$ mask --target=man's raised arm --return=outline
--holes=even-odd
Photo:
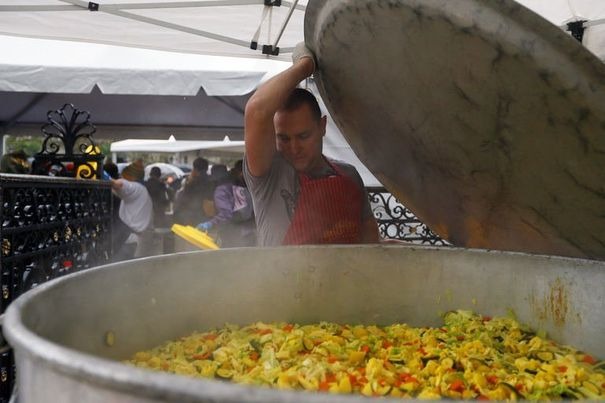
[[[278,109],[283,105],[291,91],[303,80],[311,75],[315,69],[315,63],[312,53],[300,43],[293,53],[293,65],[287,69],[275,76],[259,87],[246,104],[244,122],[245,149],[247,162],[250,172],[254,176],[262,176],[268,172],[276,149],[276,144],[273,118]]]

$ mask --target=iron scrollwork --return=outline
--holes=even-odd
[[[108,262],[111,256],[111,232],[112,200],[110,184],[106,181],[88,181],[52,178],[4,176],[0,174],[0,213],[1,219],[0,234],[1,244],[0,265],[2,292],[1,306],[2,310],[21,293],[43,282],[70,272],[84,269]]]
[[[440,246],[451,245],[431,231],[429,227],[421,221],[408,209],[403,205],[390,193],[385,188],[377,187],[367,188],[371,208],[378,224],[380,234],[382,239],[405,241],[418,244],[424,244]]]
[[[47,281],[69,273],[109,262],[111,257],[112,215],[112,203],[111,188],[108,181],[93,181],[33,176],[0,174],[0,314],[19,295]],[[15,373],[12,349],[0,337],[0,402],[9,401],[15,378]]]
[[[41,129],[45,137],[42,144],[42,150],[34,156],[34,174],[68,177],[76,177],[88,179],[101,178],[103,156],[93,138],[96,128],[90,121],[90,113],[76,108],[71,104],[66,104],[60,109],[48,112],[47,117],[48,122]]]

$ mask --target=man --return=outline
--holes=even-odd
[[[119,218],[119,214],[121,202],[120,197],[112,197],[112,249],[114,252],[114,261],[125,260],[118,253],[122,248],[126,240],[129,238],[131,231],[127,225]],[[120,177],[118,165],[112,162],[108,162],[103,165],[104,177],[108,180],[119,179]]]
[[[165,212],[170,202],[168,193],[168,189],[165,183],[161,178],[161,171],[159,167],[153,166],[150,171],[148,180],[145,182],[145,186],[151,198],[153,207],[153,220],[155,228],[164,227],[168,225]]]
[[[258,245],[265,246],[304,244],[352,243],[379,242],[378,231],[361,178],[353,166],[326,158],[322,153],[322,143],[327,121],[326,116],[322,116],[316,99],[309,91],[295,87],[315,71],[315,61],[311,52],[300,43],[293,54],[293,65],[261,86],[249,100],[245,110],[245,156],[244,173],[253,201],[257,224]]]
[[[211,179],[215,185],[214,196],[215,215],[207,221],[200,223],[197,228],[208,233],[210,229],[212,236],[216,235],[221,248],[256,246],[255,227],[251,198],[247,189],[238,182],[237,173],[237,167],[228,172],[226,165],[214,164],[211,171]]]
[[[213,193],[214,189],[207,172],[209,164],[205,158],[199,157],[193,161],[193,168],[191,173],[181,190],[178,191],[175,197],[174,214],[174,222],[184,225],[196,225],[210,218],[215,214]]]
[[[142,161],[138,160],[125,167],[122,173],[122,179],[111,179],[113,192],[121,199],[119,217],[132,232],[131,237],[126,242],[127,245],[131,239],[136,243],[136,249],[133,257],[143,257],[153,254],[153,207],[151,198],[147,190],[144,185],[140,183],[144,177],[144,169]],[[117,252],[119,256],[127,257],[123,250]]]

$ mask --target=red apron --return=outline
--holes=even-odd
[[[283,242],[284,245],[318,244],[336,244],[361,243],[362,192],[357,183],[343,173],[334,165],[328,162],[332,168],[336,171],[336,175],[313,179],[303,174],[299,174],[300,190],[293,217]]]

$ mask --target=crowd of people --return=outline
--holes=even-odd
[[[110,162],[103,164],[103,179],[111,181],[113,194],[112,245],[116,261],[137,257],[149,256],[158,253],[158,238],[163,231],[155,231],[161,229],[168,232],[173,223],[195,227],[210,234],[222,248],[252,246],[256,246],[256,230],[251,198],[243,178],[242,167],[242,160],[238,160],[231,169],[221,164],[216,164],[211,167],[205,158],[199,157],[194,160],[191,174],[181,181],[174,181],[172,175],[163,176],[159,167],[152,166],[145,180],[145,167],[143,161],[139,159],[124,167],[121,173],[115,163]],[[15,174],[44,174],[34,171],[26,153],[22,151],[12,151],[4,155],[0,160],[0,172]]]
[[[233,247],[256,246],[255,222],[250,197],[242,177],[242,161],[240,160],[230,169],[221,164],[215,164],[209,169],[209,163],[205,158],[199,157],[193,161],[193,170],[176,191],[169,185],[158,167],[151,167],[148,179],[144,181],[144,166],[141,160],[135,161],[124,168],[120,177],[114,163],[104,164],[104,171],[110,176],[113,191],[117,197],[114,209],[117,213],[114,219],[114,251],[118,260],[130,257],[141,257],[153,254],[154,242],[154,228],[169,228],[173,223],[192,226],[209,233],[222,248]],[[173,214],[166,214],[170,209]]]

